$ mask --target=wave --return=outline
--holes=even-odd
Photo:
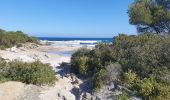
[[[44,40],[40,40],[40,41],[42,44],[49,43],[52,45],[57,46],[88,46],[92,47],[101,42],[103,41],[99,40],[77,40],[63,41],[54,41]]]

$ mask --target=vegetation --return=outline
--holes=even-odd
[[[117,99],[120,100],[129,100],[128,97],[129,96],[125,93],[123,93],[119,95],[118,94]]]
[[[88,76],[88,72],[87,74],[88,70],[87,72],[88,68],[88,55],[90,50],[89,50],[85,48],[82,48],[80,49],[72,55],[71,62],[75,62],[73,63],[72,64],[71,69],[77,74],[82,74],[84,76]]]
[[[37,39],[34,37],[30,37],[22,32],[23,31],[19,31],[13,32],[14,31],[8,32],[4,30],[0,29],[0,49],[10,48],[11,47],[16,45],[17,47],[21,46],[21,43],[29,42],[38,43]]]
[[[42,64],[42,63],[38,61],[31,63],[26,63],[18,61],[4,62],[6,61],[1,58],[0,63],[0,81],[3,82],[9,80],[16,81],[20,81],[28,84],[43,85],[50,85],[54,84],[56,80],[55,73],[51,66],[50,66],[47,64]]]
[[[137,31],[143,33],[137,36],[128,36],[124,34],[120,34],[119,36],[115,37],[112,44],[103,43],[96,46],[93,50],[81,49],[79,50],[72,56],[71,61],[73,71],[85,77],[90,79],[91,87],[92,90],[99,90],[102,86],[110,83],[115,81],[120,81],[126,87],[134,92],[133,94],[140,96],[145,100],[170,100],[170,36],[165,34],[170,34],[170,0],[135,0],[130,6],[128,12],[130,19],[130,23],[137,26]],[[126,93],[117,96],[119,100],[125,100],[129,98]],[[152,33],[158,33],[156,34]]]
[[[170,33],[170,4],[170,0],[135,0],[130,6],[128,12],[130,19],[130,24],[137,25],[138,32],[151,32],[159,34],[162,33]]]
[[[103,85],[110,83],[108,82],[120,81],[127,87],[132,90],[138,95],[143,97],[145,99],[149,99],[156,100],[160,98],[165,99],[169,99],[170,95],[170,80],[169,76],[170,70],[170,36],[162,36],[148,33],[136,36],[129,36],[122,34],[115,38],[113,44],[105,44],[107,43],[97,45],[94,50],[80,49],[72,56],[71,61],[72,67],[77,74],[80,74],[85,77],[90,78],[91,82],[91,89],[99,90]]]

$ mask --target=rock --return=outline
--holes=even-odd
[[[113,91],[115,89],[115,85],[113,84],[110,85],[106,88],[110,91]]]
[[[86,92],[83,94],[83,98],[90,100],[91,98],[91,94]]]
[[[79,81],[76,77],[75,82],[75,84],[79,84]]]
[[[47,58],[49,58],[49,56],[47,54],[43,55]]]
[[[62,97],[63,100],[67,100],[65,96]]]
[[[97,96],[96,95],[96,100],[101,100],[101,98]]]
[[[71,91],[73,95],[74,93],[76,100],[80,100],[80,88],[78,86],[74,86],[72,90]]]
[[[92,96],[90,100],[95,100],[95,97]]]
[[[18,51],[16,47],[15,46],[9,49],[11,50],[9,51],[17,53]]]
[[[122,90],[123,87],[119,85],[117,85],[117,89],[120,90]]]
[[[61,94],[60,93],[56,94],[59,96],[57,97],[61,97]]]
[[[120,91],[116,91],[115,90],[114,95],[119,95],[123,93]]]
[[[72,72],[70,75],[72,83],[73,81],[74,83],[75,77],[75,76]]]

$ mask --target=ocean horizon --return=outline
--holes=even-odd
[[[84,37],[86,38],[72,37],[37,37],[38,39],[43,40],[56,41],[63,41],[76,40],[96,40],[109,41],[111,42],[113,39],[114,38],[97,38],[91,37],[93,38],[88,38]]]
[[[99,43],[105,42],[106,43],[111,43],[113,40],[113,38],[75,38],[71,37],[73,38],[63,37],[36,37],[42,42],[50,42],[52,46],[53,45],[59,46],[63,45],[70,46],[94,46]]]

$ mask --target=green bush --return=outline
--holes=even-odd
[[[43,85],[50,85],[54,84],[56,80],[55,73],[51,66],[50,66],[47,64],[42,64],[42,63],[38,61],[31,63],[26,63],[18,61],[14,61],[6,63],[7,62],[1,61],[0,66],[1,70],[0,71],[1,80],[0,81],[3,81],[4,79],[16,81],[20,81],[28,84]]]
[[[31,37],[25,34],[21,31],[12,32],[14,31],[12,31],[8,32],[1,29],[0,30],[0,49],[10,48],[11,47],[17,45],[17,46],[22,43],[30,42],[34,43],[38,43],[38,41],[35,37]]]
[[[8,75],[9,73],[9,66],[7,66],[7,62],[2,58],[0,58],[0,82],[3,82],[9,79]]]
[[[170,41],[170,37],[168,36],[163,36],[148,34],[142,34],[144,35],[134,36],[125,36],[125,35],[117,37],[114,44],[115,48],[118,48],[118,55],[119,55],[117,59],[122,66],[124,71],[127,72],[128,69],[130,69],[140,76],[144,78],[149,76],[149,74],[161,75],[163,70],[169,68],[170,62]]]
[[[104,85],[105,71],[106,70],[100,70],[100,71],[93,75],[93,78],[92,76],[90,84],[91,90],[99,91],[102,87]]]
[[[82,48],[80,49],[72,55],[71,60],[71,69],[72,69],[74,73],[79,74],[83,74],[81,75],[87,76],[88,74],[88,63],[87,65],[88,61],[88,55],[90,50],[85,48]]]
[[[132,86],[135,82],[137,79],[137,75],[133,72],[131,71],[133,70],[128,70],[128,72],[126,74],[125,72],[123,76],[123,80],[126,84],[127,82],[127,85]]]
[[[89,51],[90,50],[80,50],[73,54],[71,62],[73,71],[77,73],[81,74],[86,77],[91,79],[90,83],[92,88],[90,89],[100,89],[105,83],[106,82],[108,83],[120,78],[120,75],[123,75],[122,80],[121,78],[123,84],[127,87],[132,90],[136,93],[141,96],[145,99],[150,99],[155,100],[152,98],[157,98],[155,99],[161,98],[166,99],[168,98],[170,89],[169,90],[170,74],[170,36],[157,35],[149,33],[145,33],[147,34],[143,34],[135,36],[130,36],[122,34],[116,37],[114,37],[114,41],[111,45],[106,43],[99,44],[93,49]],[[119,70],[121,74],[118,74],[116,78],[110,77],[108,77],[114,75],[117,70],[117,69],[121,69]],[[120,64],[120,66],[115,67],[114,63]],[[152,79],[151,76],[155,76]]]
[[[130,100],[128,98],[128,94],[124,92],[123,93],[117,96],[117,100]]]
[[[88,57],[84,56],[82,57],[80,57],[79,62],[79,73],[82,75],[87,76],[88,74],[88,63],[87,65],[88,61]]]
[[[74,73],[79,74],[87,78],[91,78],[91,88],[94,89],[98,89],[102,87],[104,85],[102,84],[111,83],[108,81],[114,81],[120,75],[121,71],[121,65],[114,63],[110,63],[113,61],[115,61],[116,57],[112,55],[114,55],[113,49],[111,45],[106,43],[102,43],[104,44],[99,44],[94,48],[96,49],[91,50],[85,49],[87,48],[82,48],[80,49],[72,55],[71,60],[71,69],[72,69]],[[106,83],[106,79],[108,80]],[[103,78],[103,80],[100,79]]]
[[[133,89],[134,87],[134,89],[139,92],[137,93],[143,97],[143,99],[152,100],[160,100],[164,99],[164,100],[168,99],[166,100],[170,99],[170,95],[169,86],[166,84],[159,82],[152,77],[148,78],[145,78],[141,80],[137,80],[139,81],[135,84],[134,85]]]
[[[127,86],[132,90],[137,91],[137,95],[143,96],[141,97],[145,100],[157,100],[168,99],[170,95],[169,87],[168,84],[163,83],[160,81],[156,80],[156,78],[152,76],[151,76],[148,78],[140,79],[135,73],[130,70],[128,72],[124,74],[124,78],[123,78],[125,83],[129,85]]]
[[[22,44],[20,43],[16,45],[17,48],[22,47]]]
[[[117,81],[119,80],[122,73],[122,69],[120,64],[118,63],[111,63],[105,66],[105,73],[104,77],[105,75],[104,82],[105,84],[110,85],[112,82]]]

